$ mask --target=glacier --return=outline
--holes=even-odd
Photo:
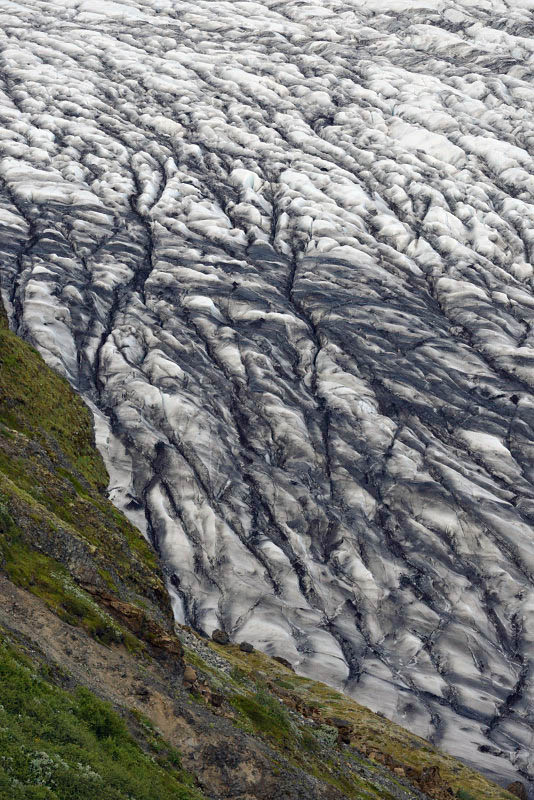
[[[111,476],[110,495],[154,544],[163,561],[177,620],[208,634],[216,627],[291,661],[299,672],[335,685],[504,784],[518,777],[534,786],[534,0],[259,0],[255,2],[212,0],[0,0],[0,282],[12,327],[68,379],[94,410],[96,437]]]

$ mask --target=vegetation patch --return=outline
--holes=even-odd
[[[62,619],[72,625],[83,627],[97,640],[104,644],[123,642],[126,634],[108,614],[101,609],[89,595],[77,586],[63,566],[49,557],[30,548],[22,539],[19,529],[11,517],[0,495],[0,558],[3,570],[12,582],[41,598]]]
[[[0,711],[0,800],[127,800],[202,800],[203,796],[195,787],[193,779],[182,769],[177,751],[161,742],[154,748],[149,740],[139,743],[130,734],[123,718],[109,705],[82,687],[71,693],[45,680],[28,660],[17,653],[2,637],[0,645],[0,682],[2,687]]]
[[[273,737],[272,742],[283,742],[285,751],[288,741],[294,762],[312,772],[319,778],[339,787],[350,797],[359,796],[365,791],[373,793],[373,786],[355,774],[352,779],[352,790],[347,788],[341,775],[335,776],[335,769],[325,767],[326,754],[335,750],[334,731],[327,721],[331,716],[349,720],[353,727],[352,744],[364,753],[374,750],[391,757],[399,763],[419,770],[426,766],[438,766],[444,782],[450,786],[461,800],[511,800],[512,796],[503,789],[487,780],[480,774],[400,726],[362,706],[351,698],[322,683],[294,674],[260,651],[250,654],[242,653],[236,644],[222,646],[210,641],[207,645],[232,665],[232,675],[239,679],[240,687],[245,687],[247,679],[276,692],[276,687],[281,687],[304,705],[319,710],[320,718],[315,728],[301,728],[289,717],[290,723],[298,732],[293,738]],[[236,703],[235,699],[231,702],[247,717],[243,702]],[[356,750],[346,750],[343,754],[349,760]],[[256,730],[261,731],[260,725],[250,720]],[[386,796],[385,790],[379,789],[380,796]],[[317,740],[321,751],[315,750]],[[249,707],[256,710],[255,704]]]
[[[162,606],[167,595],[160,579],[156,555],[140,533],[103,495],[109,479],[103,461],[94,444],[92,413],[64,379],[49,368],[36,350],[9,331],[4,311],[0,304],[0,471],[48,511],[75,529],[98,548],[100,554],[106,556],[116,571],[141,587],[146,586],[158,592]]]
[[[250,722],[255,730],[281,742],[288,742],[295,737],[294,727],[286,710],[276,698],[264,691],[258,691],[251,696],[241,695],[235,695],[231,701],[234,708],[246,717]]]
[[[0,420],[9,428],[17,430],[40,442],[52,459],[58,459],[58,449],[66,456],[81,478],[97,489],[104,489],[107,484],[107,474],[101,457],[94,447],[91,415],[83,402],[73,391],[65,380],[47,367],[36,350],[8,330],[4,311],[0,308]]]

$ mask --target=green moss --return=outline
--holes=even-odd
[[[340,790],[345,797],[357,800],[392,800],[392,795],[385,790],[382,786],[378,788],[369,783],[356,774],[344,774],[338,769],[336,764],[332,762],[321,763],[311,762],[308,770],[316,777],[321,780]]]
[[[146,650],[146,646],[139,639],[126,630],[123,634],[123,644],[130,653],[134,654],[138,654],[142,653]]]
[[[96,488],[104,488],[107,482],[107,475],[101,458],[94,447],[91,415],[82,401],[70,388],[67,381],[46,367],[39,354],[31,346],[19,339],[5,327],[0,327],[0,419],[7,427],[26,433],[41,443],[54,461],[57,455],[56,443],[83,479]]]
[[[467,790],[459,789],[456,793],[456,797],[460,800],[476,800],[473,795],[466,791]]]
[[[107,586],[112,592],[116,590],[116,586],[114,581],[108,570],[102,568],[98,568],[98,573],[99,575]]]
[[[279,678],[275,678],[274,683],[278,686],[286,689],[291,690],[294,688],[292,684],[286,680],[281,679]]]
[[[230,676],[236,684],[241,685],[248,682],[248,678],[247,674],[244,670],[237,666],[233,666],[230,672]]]
[[[87,496],[87,489],[77,478],[62,467],[58,467],[56,472],[70,482],[74,490],[81,496]]]

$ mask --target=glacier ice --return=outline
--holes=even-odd
[[[80,390],[95,412],[97,439],[109,467],[111,497],[153,541],[163,559],[177,617],[209,633],[215,626],[292,661],[301,672],[332,683],[504,783],[518,775],[534,781],[534,275],[534,22],[532,1],[309,0],[230,2],[222,0],[0,0],[0,281],[12,325]]]

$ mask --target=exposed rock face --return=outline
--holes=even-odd
[[[155,542],[166,562],[177,618],[209,634],[217,626],[287,659],[300,670],[335,684],[503,781],[534,775],[532,739],[534,596],[532,245],[534,235],[531,16],[526,4],[426,4],[371,0],[363,4],[266,2],[245,5],[162,0],[68,4],[55,0],[0,4],[1,71],[0,216],[1,281],[13,328],[32,341],[94,406],[100,446],[109,463],[112,497]]]
[[[136,606],[118,599],[112,595],[93,586],[81,583],[83,587],[90,593],[97,597],[100,603],[112,612],[114,617],[138,636],[158,650],[181,661],[183,649],[177,636],[168,632],[147,616],[143,610]]]

